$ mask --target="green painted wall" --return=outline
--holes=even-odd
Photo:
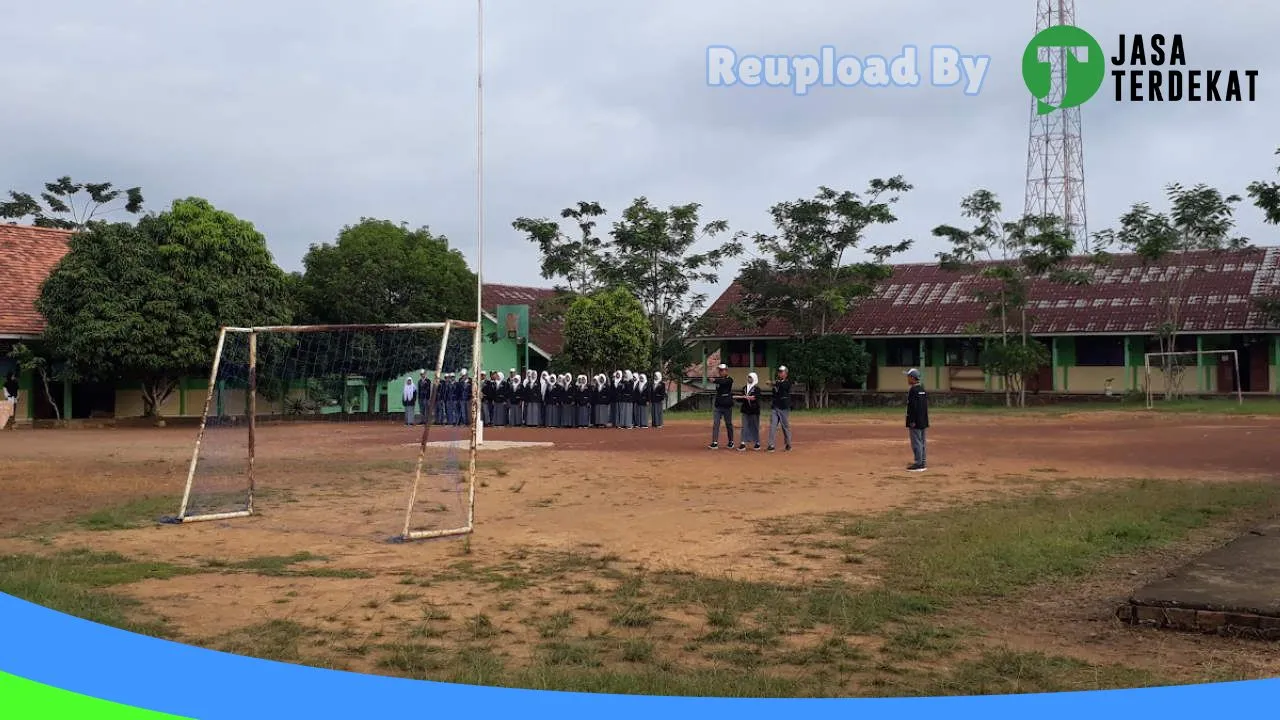
[[[485,317],[482,323],[482,348],[481,352],[484,371],[497,371],[508,375],[511,368],[520,368],[524,366],[521,347],[514,340],[507,338],[505,332],[498,333],[498,324]],[[490,334],[498,334],[496,342],[490,340]]]

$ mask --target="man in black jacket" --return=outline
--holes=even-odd
[[[767,452],[775,452],[775,431],[781,429],[785,445],[785,450],[789,452],[792,448],[792,439],[789,421],[790,406],[793,381],[789,377],[787,366],[780,366],[778,370],[778,376],[772,386],[771,410],[767,443]]]
[[[906,415],[906,425],[909,431],[910,442],[914,458],[914,462],[906,468],[913,472],[923,472],[927,469],[926,458],[926,432],[929,426],[927,395],[921,384],[920,370],[912,368],[906,372],[909,386]]]
[[[718,368],[718,376],[715,380],[715,393],[713,407],[713,417],[712,440],[708,449],[719,449],[718,442],[722,418],[725,423],[728,442],[728,447],[732,448],[734,444],[734,429],[732,419],[732,415],[735,402],[733,391],[734,379],[729,376],[726,364],[720,364]]]

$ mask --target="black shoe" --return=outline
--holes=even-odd
[[[766,451],[772,453],[776,451],[774,446],[769,446]]]
[[[714,450],[719,449],[719,445],[718,442],[713,442],[709,444],[708,448]]]
[[[737,449],[741,452],[746,450],[746,444],[744,443],[740,443]]]
[[[792,451],[792,447],[789,445],[788,444],[785,448],[786,453],[787,452],[791,452]]]
[[[762,447],[758,443],[753,446],[753,450],[756,451],[760,451]]]
[[[926,470],[926,466],[922,464],[917,463],[913,463],[906,468],[909,472],[923,472]]]

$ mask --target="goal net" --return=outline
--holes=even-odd
[[[1218,351],[1186,351],[1145,353],[1144,360],[1146,407],[1153,410],[1157,400],[1174,401],[1185,399],[1188,394],[1233,394],[1239,404],[1244,401],[1240,378],[1238,352],[1234,350]]]
[[[478,436],[479,372],[473,369],[480,350],[475,322],[450,321],[419,324],[224,328],[219,335],[200,426],[189,465],[180,508],[170,522],[227,521],[251,516],[296,530],[414,539],[471,533],[473,522],[475,458]]]

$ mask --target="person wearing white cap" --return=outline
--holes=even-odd
[[[927,469],[926,456],[926,432],[929,425],[927,395],[921,384],[921,372],[913,367],[905,373],[909,385],[906,415],[906,424],[913,453],[913,463],[906,468],[912,472],[923,472]]]
[[[721,363],[718,367],[718,377],[714,380],[715,392],[713,406],[713,416],[712,439],[708,449],[719,449],[719,439],[721,420],[725,423],[729,449],[734,446],[734,430],[732,418],[734,404],[733,385],[733,378],[728,375],[727,365]]]
[[[767,443],[767,452],[775,452],[775,431],[781,429],[787,452],[792,450],[792,439],[789,421],[792,385],[786,365],[778,367],[778,374],[771,388],[771,410]]]

